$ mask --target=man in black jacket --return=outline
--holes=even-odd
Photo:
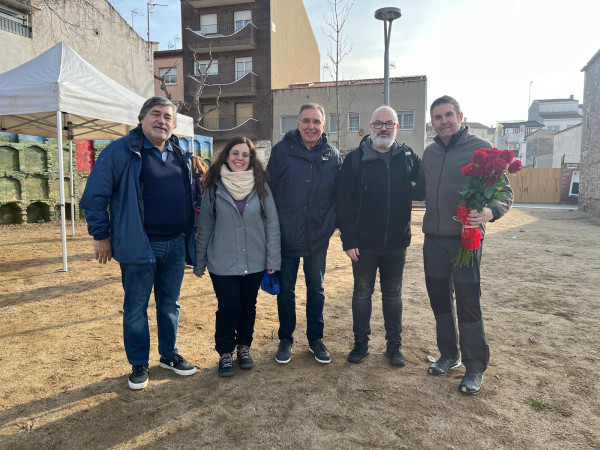
[[[323,319],[324,295],[323,285],[329,241],[336,227],[335,206],[335,182],[340,166],[340,156],[338,150],[329,144],[324,133],[325,123],[325,113],[321,105],[312,103],[301,106],[297,129],[289,131],[279,143],[273,148],[267,168],[280,223],[282,260],[280,275],[280,292],[277,298],[280,327],[278,333],[280,342],[276,357],[278,363],[284,364],[290,361],[296,320],[295,309],[295,287],[300,260],[302,256],[307,292],[306,310],[307,324],[306,333],[310,349],[319,363],[330,363],[330,354],[322,341],[324,325]]]
[[[370,126],[372,135],[364,138],[358,148],[354,150],[345,158],[336,187],[337,193],[336,212],[344,251],[352,261],[354,280],[354,289],[352,301],[354,346],[346,360],[359,364],[369,353],[370,318],[372,308],[371,297],[374,290],[377,269],[379,268],[387,346],[385,354],[392,365],[404,366],[406,362],[401,350],[402,310],[401,287],[407,249],[411,239],[411,216],[412,202],[411,189],[418,175],[421,160],[408,146],[396,144],[395,139],[399,125],[396,111],[387,106],[382,106],[373,113]]]

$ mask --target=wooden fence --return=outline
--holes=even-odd
[[[560,203],[561,168],[525,168],[515,174],[509,174],[509,178],[510,184],[514,192],[514,203]]]

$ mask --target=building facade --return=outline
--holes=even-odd
[[[144,97],[152,97],[154,90],[152,63],[147,59],[147,43],[136,33],[107,0],[72,0],[68,2],[55,0],[32,0],[28,1],[12,0],[0,0],[0,41],[2,49],[2,58],[0,58],[0,73],[10,70],[32,59],[62,41],[66,43],[96,68],[128,89]]]
[[[178,106],[183,100],[183,59],[182,55],[183,53],[181,49],[174,49],[176,50],[153,51],[154,65],[154,91],[155,95],[166,96],[165,92],[161,87],[161,83],[156,77],[164,77],[165,87],[168,93],[171,97],[171,101]]]
[[[325,128],[328,138],[340,151],[343,155],[357,147],[364,135],[369,134],[369,125],[373,111],[383,104],[384,79],[367,79],[365,80],[344,80],[339,82],[339,134],[335,103],[335,82],[296,83],[284,89],[273,90],[273,132],[272,139],[274,143],[282,139],[286,132],[297,127],[298,115],[301,105],[310,102],[322,104],[326,112]],[[390,106],[398,112],[400,126],[396,140],[407,144],[419,155],[423,154],[426,135],[425,129],[427,80],[425,76],[390,78],[389,92]]]
[[[540,122],[544,124],[544,128],[553,131],[562,131],[572,126],[580,124],[582,120],[582,111],[578,101],[572,95],[567,99],[550,99],[534,100],[529,108],[528,116],[528,120]]]
[[[585,74],[581,154],[581,168],[579,198],[579,205],[583,210],[596,216],[600,216],[600,123],[598,119],[600,115],[600,52],[599,50],[582,70]]]
[[[320,53],[302,0],[259,0],[249,1],[213,0],[192,0],[181,3],[183,48],[184,101],[193,104],[198,84],[189,78],[188,73],[205,84],[199,97],[199,111],[193,111],[197,118],[202,115],[195,133],[213,137],[216,151],[235,135],[243,134],[254,140],[263,158],[269,155],[271,146],[273,106],[271,90],[298,81],[318,79],[319,75]]]
[[[554,136],[556,132],[551,130],[539,129],[524,139],[527,145],[526,162],[526,166],[532,168],[547,168],[552,167],[552,162],[554,147]]]
[[[563,164],[576,164],[580,163],[581,157],[581,147],[582,125],[580,124],[561,131],[554,135],[554,142],[552,158],[548,166],[548,161],[544,160],[544,166],[540,165],[539,167],[546,167],[559,168],[563,166]]]
[[[528,167],[527,144],[527,140],[528,136],[537,131],[543,129],[544,124],[536,121],[509,121],[497,123],[497,127],[493,136],[492,141],[496,148],[511,150],[522,163],[524,167]]]

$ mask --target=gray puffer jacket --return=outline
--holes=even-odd
[[[261,202],[255,188],[251,192],[246,199],[243,217],[239,212],[231,196],[219,179],[216,187],[212,187],[204,192],[196,237],[196,264],[193,272],[200,275],[207,268],[210,273],[225,276],[237,276],[260,272],[267,269],[280,270],[281,262],[280,237],[279,222],[273,196],[268,186],[265,187],[269,195],[261,201],[265,211],[261,211]]]

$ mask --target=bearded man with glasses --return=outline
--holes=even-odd
[[[420,159],[409,146],[396,143],[395,139],[399,125],[396,111],[385,105],[374,111],[370,125],[371,134],[362,139],[359,147],[348,154],[344,161],[336,187],[337,194],[336,211],[344,251],[352,261],[354,288],[352,300],[354,347],[346,359],[351,363],[360,363],[369,353],[370,320],[372,307],[371,297],[373,293],[377,270],[379,269],[383,312],[387,346],[385,355],[393,366],[403,366],[407,363],[401,349],[402,313],[401,287],[407,249],[411,240],[412,188],[417,179],[420,166]]]

